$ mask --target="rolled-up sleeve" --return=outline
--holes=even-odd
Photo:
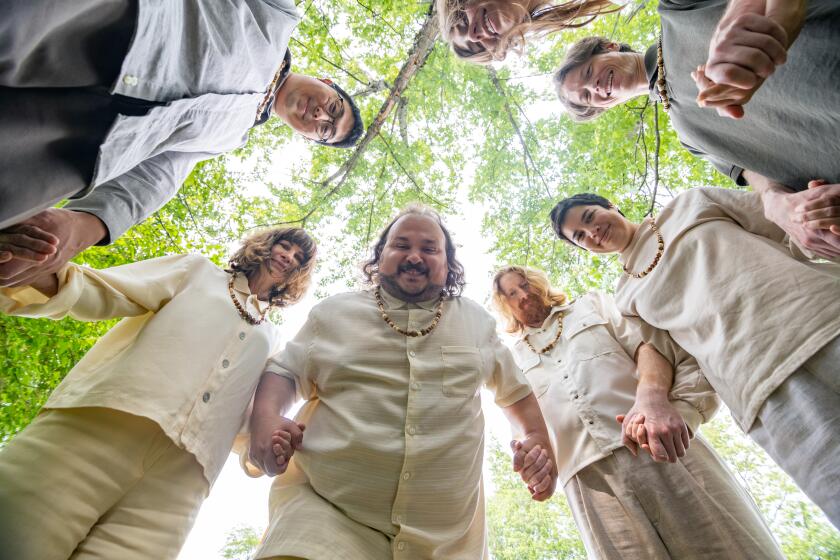
[[[492,373],[486,386],[494,393],[496,405],[502,408],[512,405],[531,394],[532,390],[525,376],[517,365],[509,348],[503,344],[494,331],[489,337],[486,347],[492,357]]]
[[[0,310],[7,314],[25,317],[59,319],[69,316],[81,321],[95,321],[123,317],[137,316],[158,310],[176,294],[191,264],[205,258],[195,255],[177,255],[143,261],[106,269],[97,270],[71,263],[64,266],[58,273],[58,291],[53,297],[47,297],[31,287],[21,288],[8,288],[0,290]]]

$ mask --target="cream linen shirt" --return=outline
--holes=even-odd
[[[484,385],[494,392],[496,405],[506,408],[532,393],[509,351],[498,338],[493,318],[476,303],[464,297],[446,298],[440,323],[428,336],[411,338],[395,332],[384,322],[371,290],[332,296],[313,308],[305,325],[280,355],[271,359],[266,370],[292,380],[304,404],[296,419],[307,424],[302,448],[295,453],[290,469],[304,476],[313,490],[302,504],[294,486],[301,483],[292,476],[276,477],[272,491],[271,524],[258,557],[290,555],[315,560],[375,560],[382,557],[382,544],[361,542],[342,524],[313,515],[316,507],[306,507],[306,499],[325,499],[347,517],[388,537],[393,558],[464,560],[487,558],[482,481],[484,423],[479,389]],[[431,323],[437,300],[413,305],[400,301],[381,290],[388,315],[402,329],[422,329]]]
[[[108,407],[156,421],[175,444],[194,454],[211,486],[230,452],[233,440],[245,420],[244,416],[268,357],[280,350],[278,327],[267,321],[255,327],[243,321],[231,301],[227,286],[230,276],[202,255],[180,255],[152,259],[98,271],[70,263],[58,272],[59,291],[52,299],[31,288],[0,289],[0,310],[18,316],[59,319],[68,315],[78,320],[89,321],[126,317],[103,336],[66,376],[47,401],[46,408]],[[246,277],[238,275],[233,288],[237,297],[255,317],[266,304],[250,294]]]
[[[696,361],[673,342],[667,334],[650,328],[635,318],[623,317],[610,296],[593,291],[578,299],[572,305],[555,307],[540,328],[527,327],[524,333],[535,348],[542,349],[553,341],[559,325],[558,318],[562,313],[563,333],[551,351],[538,355],[521,339],[514,345],[514,354],[531,384],[538,399],[552,439],[561,484],[565,485],[572,476],[585,467],[605,457],[622,446],[621,426],[615,420],[616,415],[627,413],[634,405],[637,382],[635,356],[637,348],[644,342],[651,343],[675,368],[674,380],[669,397],[693,434],[701,423],[711,419],[720,403],[712,388],[703,376]]]
[[[616,301],[622,313],[640,317],[651,326],[668,331],[675,341],[694,357],[743,431],[748,431],[764,401],[784,380],[828,342],[840,335],[840,266],[833,264],[797,261],[786,242],[784,231],[764,217],[762,202],[757,193],[711,188],[694,188],[679,195],[666,206],[656,220],[666,245],[662,259],[649,275],[639,279],[623,275],[617,285]],[[619,259],[630,271],[644,270],[652,261],[657,249],[656,237],[649,226],[643,224]]]

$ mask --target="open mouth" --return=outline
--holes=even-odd
[[[610,70],[607,79],[606,89],[606,93],[607,97],[610,97],[612,93],[613,87],[614,71]]]
[[[483,22],[485,30],[489,32],[492,35],[498,35],[498,33],[495,29],[492,23],[486,10],[485,9],[483,16]]]
[[[603,246],[604,244],[609,238],[611,227],[611,225],[608,225],[604,231],[598,243],[599,246]]]

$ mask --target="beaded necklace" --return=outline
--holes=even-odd
[[[631,272],[625,265],[623,268],[624,272],[630,276],[639,279],[649,274],[659,263],[664,251],[664,240],[652,217],[645,220],[656,235],[658,244],[658,250],[652,262],[644,271],[637,273]]]
[[[660,29],[660,34],[658,42],[657,55],[657,61],[658,75],[656,83],[659,97],[665,111],[668,112],[671,107],[670,99],[666,87],[666,79],[662,43],[662,33]]]
[[[554,338],[548,345],[538,351],[531,343],[527,334],[522,338],[530,350],[537,354],[544,354],[552,350],[559,340],[563,332],[564,316],[562,313],[558,313],[558,330]]]
[[[377,286],[374,292],[375,299],[383,320],[394,330],[404,336],[411,337],[417,337],[424,336],[432,332],[436,327],[442,315],[442,306],[444,298],[444,292],[442,292],[438,301],[434,317],[430,325],[420,330],[403,330],[393,322],[387,314],[384,307],[384,303],[382,299],[379,286]]]
[[[255,319],[241,304],[235,296],[233,288],[235,275],[231,275],[228,285],[228,289],[230,297],[241,318],[245,320],[248,323],[255,326],[264,322],[267,316],[270,306],[263,311],[258,319]]]

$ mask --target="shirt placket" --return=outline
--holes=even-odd
[[[559,352],[555,352],[551,359],[555,362],[555,366],[559,373],[559,378],[561,385],[567,393],[570,401],[575,409],[581,421],[583,426],[592,437],[599,441],[597,434],[598,418],[596,413],[588,400],[585,379],[576,379],[571,370],[570,365],[570,360],[562,358],[566,355],[568,348],[567,343],[563,341]]]
[[[402,534],[402,526],[411,524],[410,513],[407,502],[403,497],[413,483],[415,461],[412,459],[422,452],[422,443],[424,435],[421,429],[421,417],[422,407],[418,401],[422,386],[418,378],[418,365],[421,358],[419,347],[423,337],[406,337],[406,356],[408,364],[408,394],[404,430],[405,444],[404,461],[399,477],[395,499],[392,508],[392,523],[400,528],[397,533],[392,544],[393,558],[412,558],[410,543]],[[407,329],[420,331],[425,325],[421,324],[429,315],[421,309],[409,309]]]

